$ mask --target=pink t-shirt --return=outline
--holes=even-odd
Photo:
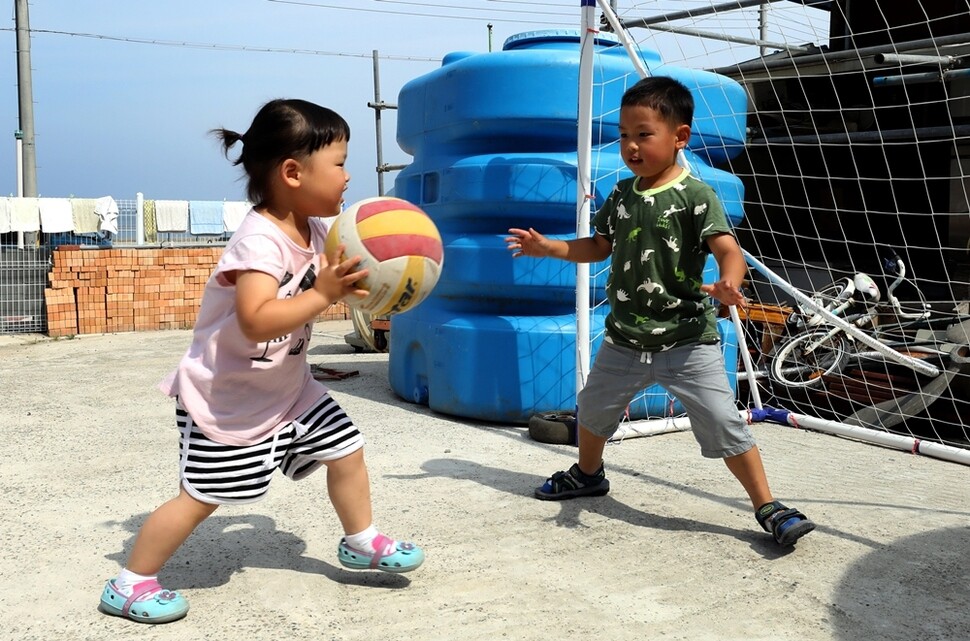
[[[327,388],[312,377],[306,356],[311,336],[312,320],[299,330],[267,342],[255,343],[246,338],[239,327],[235,306],[236,287],[226,279],[227,272],[256,271],[264,272],[279,280],[278,300],[298,295],[312,286],[313,278],[319,269],[319,257],[323,250],[328,225],[319,219],[310,219],[311,246],[308,250],[296,244],[271,221],[251,209],[231,238],[206,286],[194,330],[193,342],[176,369],[159,385],[163,392],[179,399],[201,431],[210,439],[227,445],[250,445],[263,440],[307,410],[327,392]]]

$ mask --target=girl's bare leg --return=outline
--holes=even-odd
[[[218,505],[204,503],[192,497],[182,487],[178,496],[170,500],[155,510],[144,523],[137,537],[126,567],[129,571],[146,576],[153,576],[158,574],[162,567],[201,522],[214,512]]]
[[[343,458],[327,462],[327,482],[329,497],[346,534],[353,534],[363,531],[372,525],[373,517],[368,473],[362,448]]]

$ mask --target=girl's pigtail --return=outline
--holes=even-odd
[[[238,142],[245,143],[245,136],[234,131],[223,128],[212,129],[210,132],[222,141],[223,152],[227,159],[229,158],[229,150]]]

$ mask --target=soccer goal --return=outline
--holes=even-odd
[[[723,345],[740,412],[751,418],[817,430],[970,465],[970,109],[970,4],[906,1],[887,10],[874,0],[768,0],[639,2],[627,9],[605,0],[582,0],[578,159],[577,234],[588,235],[591,210],[618,179],[630,175],[618,159],[618,95],[644,75],[671,75],[689,84],[697,103],[691,142],[681,162],[717,189],[749,263],[748,307],[720,310]],[[591,354],[602,338],[604,268],[581,265],[577,275],[577,390],[584,385]],[[690,428],[678,404],[661,390],[648,390],[635,401],[615,440]],[[620,77],[602,70],[615,62],[619,48],[630,58],[632,71]]]

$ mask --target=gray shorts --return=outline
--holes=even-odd
[[[700,446],[702,455],[709,458],[723,458],[742,454],[756,445],[753,436],[738,410],[725,370],[724,361],[718,344],[694,344],[661,352],[647,353],[633,350],[604,341],[599,349],[585,386],[578,395],[578,423],[592,433],[607,439],[614,434],[631,401],[640,391],[658,383],[682,403],[690,420],[693,434]]]

